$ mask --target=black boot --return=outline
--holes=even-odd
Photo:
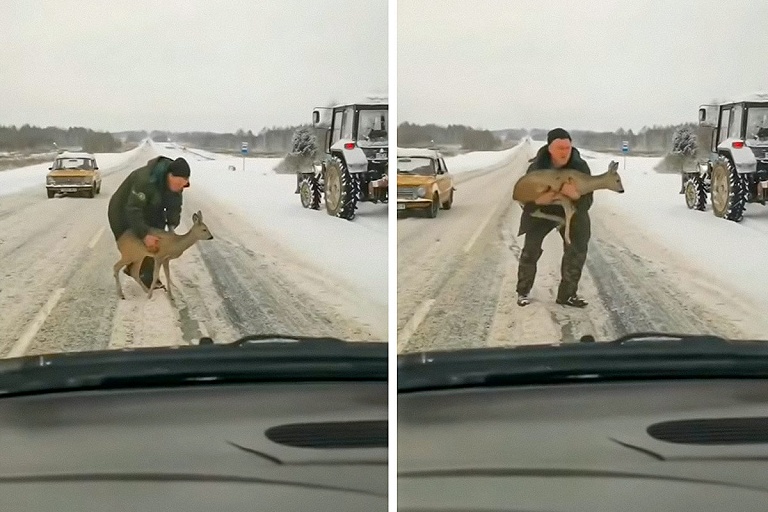
[[[562,305],[579,308],[582,308],[588,305],[588,302],[587,302],[576,295],[563,299],[558,297],[556,300],[556,303]]]
[[[154,270],[154,258],[145,258],[142,264],[140,278],[143,284],[148,288],[151,287]],[[163,285],[158,278],[158,282],[155,289],[165,289],[164,285]]]

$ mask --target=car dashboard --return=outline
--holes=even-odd
[[[208,384],[173,388],[84,391],[5,397],[0,402],[0,509],[18,511],[85,511],[161,510],[165,511],[258,510],[302,511],[313,510],[387,511],[387,384],[383,382],[298,382],[218,385]]]
[[[560,512],[619,510],[623,512],[658,510],[713,511],[768,511],[768,382],[760,379],[645,380],[543,385],[476,387],[399,393],[398,400],[398,511],[537,511]]]

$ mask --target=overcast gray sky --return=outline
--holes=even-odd
[[[387,92],[388,41],[387,0],[206,0],[162,1],[130,0],[1,0],[0,11],[0,125],[81,126],[106,130],[148,129],[234,131],[240,128],[256,132],[264,126],[297,124],[310,121],[312,108],[330,101]]]
[[[616,130],[621,127],[638,131],[645,125],[696,122],[698,104],[754,90],[768,90],[768,2],[764,0],[687,0],[679,3],[666,0],[621,1],[601,0],[398,0],[398,121],[468,124],[486,129],[563,127],[570,129]]]

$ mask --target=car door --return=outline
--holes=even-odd
[[[446,202],[450,194],[451,184],[451,177],[448,172],[444,161],[442,157],[439,157],[436,162],[438,168],[437,181],[441,203]]]
[[[93,174],[94,172],[94,184],[95,182],[97,188],[100,188],[102,177],[102,176],[96,161],[95,158],[90,160],[90,169],[91,167]]]

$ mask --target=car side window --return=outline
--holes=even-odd
[[[728,133],[728,138],[741,138],[742,116],[742,105],[735,105],[732,110],[731,115],[729,122]]]
[[[718,144],[723,142],[727,137],[727,130],[730,123],[731,108],[721,110],[719,128]]]
[[[355,111],[354,107],[350,106],[344,110],[341,125],[341,138],[349,140],[353,138],[354,120],[355,115]]]
[[[444,173],[448,173],[448,170],[443,158],[441,156],[440,160],[442,168]]]
[[[342,118],[344,114],[342,110],[339,110],[334,113],[333,127],[333,131],[331,141],[331,145],[341,139],[341,132]]]

